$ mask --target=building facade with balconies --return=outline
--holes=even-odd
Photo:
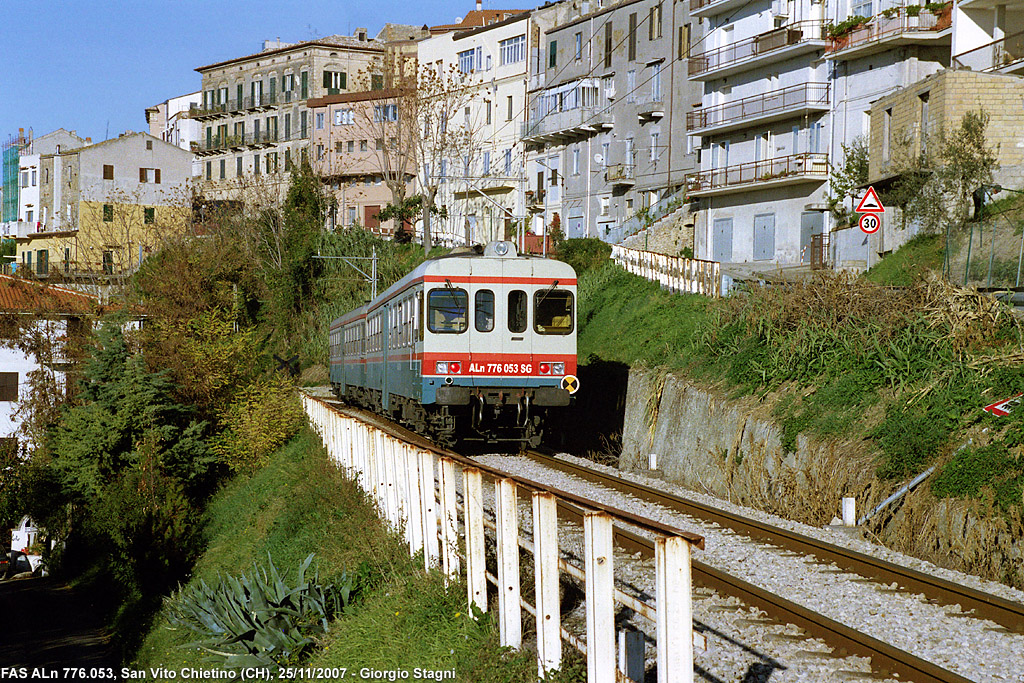
[[[701,169],[687,178],[688,198],[695,200],[698,213],[695,238],[696,256],[722,262],[753,262],[789,264],[811,261],[812,244],[819,245],[826,224],[825,205],[829,167],[830,114],[834,92],[823,56],[830,45],[825,29],[824,5],[807,0],[742,2],[735,0],[690,0],[690,13],[701,20],[702,34],[691,48],[687,68],[688,79],[704,84],[702,103],[688,114],[687,127],[690,136],[701,141]]]
[[[623,238],[623,226],[629,219],[676,194],[695,165],[695,156],[685,129],[687,110],[701,98],[701,85],[685,79],[684,64],[692,24],[685,4],[648,0],[631,0],[579,14],[550,27],[544,34],[536,69],[531,76],[530,105],[521,133],[527,148],[527,209],[532,213],[535,232],[557,222],[567,237],[596,237],[614,242]]]
[[[371,72],[384,53],[384,43],[368,36],[366,29],[359,28],[353,36],[336,35],[292,44],[266,40],[259,53],[196,68],[202,76],[201,102],[191,110],[191,117],[201,125],[200,138],[192,147],[199,158],[203,193],[212,199],[233,197],[258,175],[282,190],[292,165],[308,154],[313,122],[306,102],[312,98],[368,89],[379,84],[363,84],[374,77]]]

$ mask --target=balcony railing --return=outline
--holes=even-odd
[[[204,140],[192,142],[192,151],[199,153],[207,153],[230,149],[234,149],[251,146],[271,145],[281,141],[276,131],[260,131],[262,132],[242,135],[215,136],[209,141]]]
[[[954,67],[965,68],[983,72],[1011,70],[1017,67],[1019,62],[1024,61],[1024,31],[1021,31],[953,56]]]
[[[877,16],[869,23],[832,40],[832,44],[829,49],[829,53],[837,53],[848,50],[853,51],[868,44],[885,40],[903,34],[938,32],[951,26],[951,13],[947,8],[938,15],[923,9],[918,16],[914,17],[901,14],[891,17]]]
[[[742,121],[752,121],[788,111],[797,111],[810,107],[827,107],[829,103],[829,83],[807,83],[776,90],[763,95],[752,96],[715,106],[700,109],[687,113],[686,126],[688,131],[700,130]]]
[[[521,124],[521,137],[525,139],[538,139],[564,137],[569,138],[589,134],[611,123],[612,117],[606,106],[588,106],[563,111],[551,112],[538,119],[530,119],[525,123]]]
[[[823,40],[823,22],[815,20],[804,20],[734,43],[690,57],[689,62],[688,75],[692,77],[755,58],[788,47],[809,41]]]
[[[256,96],[245,97],[241,100],[231,99],[222,103],[207,107],[193,102],[190,106],[189,113],[190,118],[200,118],[224,115],[247,110],[274,106],[280,104],[286,104],[298,101],[297,93],[292,91],[278,92]]]
[[[698,172],[687,176],[686,184],[690,195],[705,194],[734,187],[753,185],[764,183],[781,184],[811,180],[825,180],[828,175],[828,155],[824,153],[803,153]]]
[[[635,164],[615,164],[607,166],[606,173],[606,181],[614,185],[633,185],[635,181]]]

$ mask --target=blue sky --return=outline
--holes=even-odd
[[[305,0],[301,2],[258,0],[133,0],[10,1],[5,4],[0,26],[0,137],[3,141],[23,127],[41,135],[61,127],[99,141],[128,130],[147,130],[144,109],[172,97],[200,89],[200,79],[195,67],[257,52],[266,38],[294,42],[334,34],[351,34],[358,27],[366,27],[372,36],[387,22],[418,25],[449,23],[475,7],[474,0],[442,1],[365,0],[361,2],[330,0]],[[484,8],[501,6],[485,0]]]

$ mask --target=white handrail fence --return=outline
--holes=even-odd
[[[693,683],[693,654],[690,545],[703,543],[700,537],[680,531],[678,535],[664,532],[665,526],[650,521],[655,534],[656,604],[652,605],[614,588],[613,535],[616,518],[636,525],[638,517],[611,508],[584,512],[584,569],[559,558],[557,506],[561,495],[538,484],[468,460],[438,455],[398,439],[303,392],[302,403],[314,430],[320,435],[331,460],[348,472],[374,501],[391,527],[404,530],[411,556],[422,550],[426,570],[437,568],[456,581],[466,568],[468,602],[485,612],[488,608],[487,581],[497,585],[500,644],[518,649],[522,647],[522,608],[536,618],[538,669],[540,677],[561,665],[563,639],[587,655],[588,683],[612,683],[630,680],[616,666],[615,602],[627,606],[655,623],[658,683]],[[586,640],[573,636],[561,626],[559,587],[560,571],[585,582]],[[520,595],[520,547],[534,555],[535,605],[530,605]],[[530,491],[533,514],[533,542],[519,538],[518,490]],[[485,474],[495,482],[495,524],[488,523],[484,516],[483,479]],[[486,572],[485,527],[495,530],[498,576]],[[463,505],[458,504],[455,478],[460,470],[463,480]],[[643,639],[629,638],[638,647],[641,663]],[[465,538],[459,534],[460,507]]]
[[[699,294],[714,297],[720,297],[722,293],[721,264],[718,262],[678,257],[652,252],[627,248],[620,245],[612,245],[611,259],[626,271],[652,281],[658,282],[665,288],[673,292]]]

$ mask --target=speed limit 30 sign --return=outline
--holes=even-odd
[[[862,214],[859,220],[859,228],[865,233],[872,234],[878,231],[881,225],[880,217],[874,213]]]

